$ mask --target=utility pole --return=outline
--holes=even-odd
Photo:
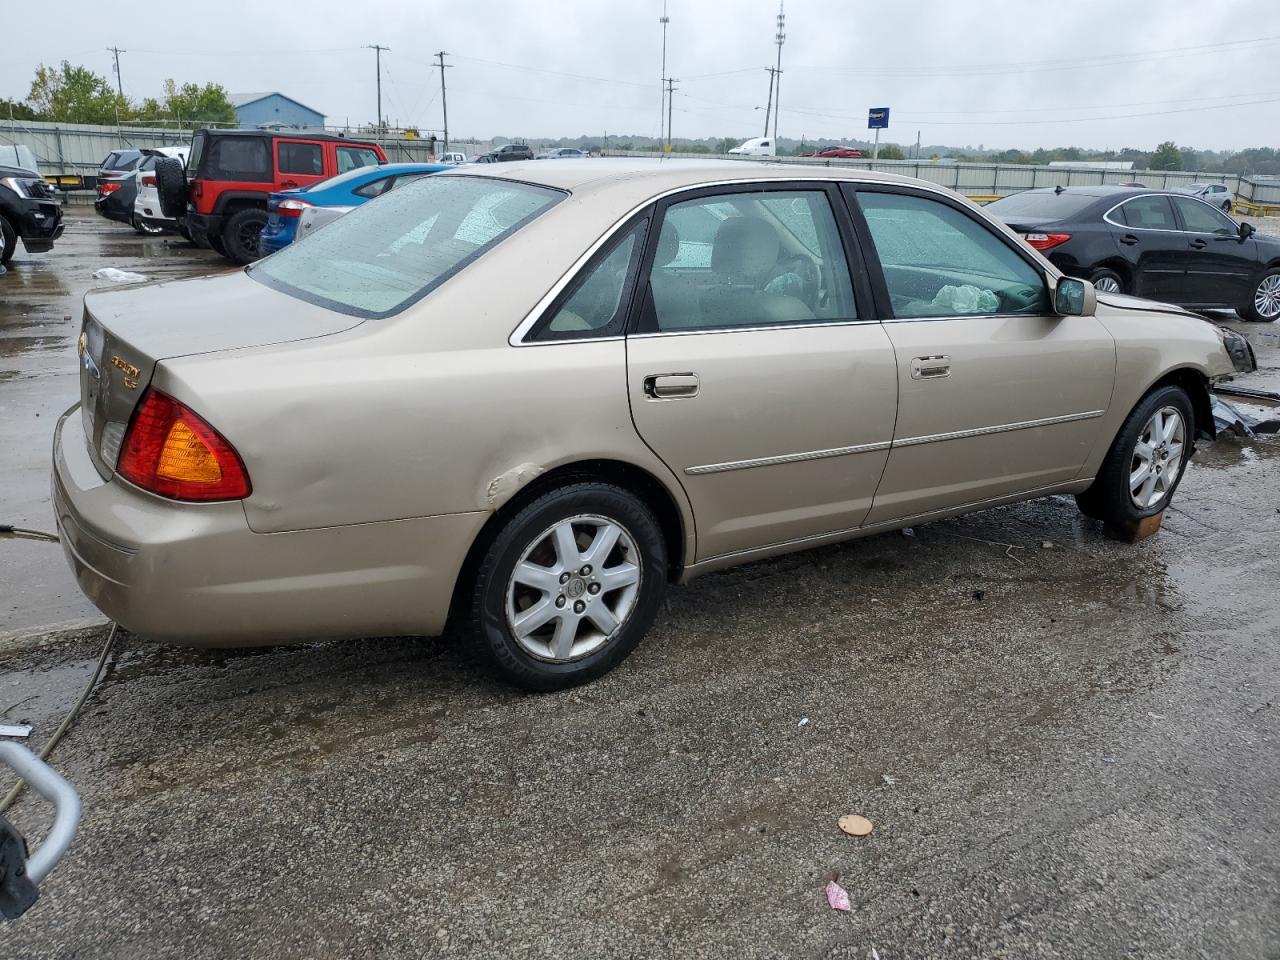
[[[125,53],[128,51],[113,47],[109,47],[107,52],[112,52],[114,56],[114,71],[117,77],[117,83],[118,95],[123,98],[122,80],[120,71],[119,56],[121,53]]]
[[[773,85],[775,89],[774,100],[773,136],[776,142],[778,118],[780,111],[781,57],[782,47],[785,40],[785,16],[783,4],[784,0],[780,0],[779,11],[776,19],[777,23],[777,29],[775,39],[777,46],[777,59]]]
[[[763,136],[768,138],[773,99],[775,67],[768,67],[764,69],[770,74],[769,88],[769,92],[766,109],[766,115],[764,123]]]
[[[673,94],[676,89],[673,84],[678,81],[673,78],[664,78],[666,86],[667,126],[666,152],[671,152],[672,148],[672,114]]]
[[[662,65],[661,74],[663,86],[662,92],[663,100],[660,111],[660,143],[664,140],[661,129],[666,109],[665,99],[666,95],[666,59],[667,31],[669,20],[667,13],[667,0],[663,0],[663,14],[659,21],[662,26],[663,37],[662,46]]]
[[[373,44],[375,45],[366,45],[366,48],[375,50],[376,60],[377,112],[376,129],[381,132],[384,126],[383,122],[381,106],[381,83],[380,54],[384,51],[390,51],[389,47]]]
[[[440,71],[441,90],[443,119],[443,134],[444,150],[441,152],[448,152],[449,146],[445,73],[446,68],[452,66],[444,63],[444,58],[448,53],[444,51],[440,51],[435,55],[439,61],[437,66]]]
[[[921,131],[918,130],[915,151],[915,159],[918,161],[920,157],[921,143]]]

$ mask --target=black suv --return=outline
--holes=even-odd
[[[484,156],[493,159],[484,161],[477,157],[477,162],[503,162],[535,159],[533,151],[527,144],[508,144],[497,148]]]
[[[7,264],[14,254],[19,238],[29,253],[41,253],[52,249],[54,242],[63,232],[61,204],[51,186],[36,172],[16,167],[0,166],[0,264]]]

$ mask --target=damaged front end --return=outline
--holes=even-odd
[[[1230,357],[1236,372],[1241,373],[1250,373],[1256,371],[1258,367],[1256,358],[1252,346],[1247,338],[1241,334],[1231,329],[1215,325],[1223,341],[1224,348]]]

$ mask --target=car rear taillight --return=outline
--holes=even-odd
[[[124,438],[117,466],[119,475],[143,489],[167,498],[186,501],[217,501],[241,499],[249,495],[251,488],[246,469],[237,452],[214,428],[182,403],[157,390],[148,389],[132,418]]]
[[[1045,251],[1056,247],[1070,240],[1071,234],[1053,233],[1049,234],[1041,233],[1029,233],[1023,235],[1025,240],[1034,248],[1040,251]]]
[[[296,218],[301,216],[303,210],[312,205],[304,201],[293,199],[287,199],[280,202],[276,207],[276,211],[280,216],[288,218]]]
[[[115,192],[121,189],[122,185],[119,181],[111,180],[99,182],[97,189],[100,196],[105,196]]]
[[[141,181],[143,186],[148,187],[155,187],[157,184],[156,176],[153,174],[147,174],[142,176]]]

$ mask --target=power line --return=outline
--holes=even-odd
[[[572,73],[522,65],[452,53],[455,59],[505,68],[547,75],[562,78],[651,89],[650,82],[641,82]]]

